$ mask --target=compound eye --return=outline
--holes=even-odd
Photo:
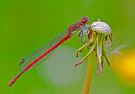
[[[83,19],[82,22],[84,24],[88,21],[85,19]]]

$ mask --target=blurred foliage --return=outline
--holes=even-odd
[[[0,94],[61,94],[81,94],[87,62],[85,62],[80,66],[77,69],[73,70],[74,64],[78,62],[75,60],[75,53],[76,49],[77,49],[83,45],[76,34],[73,38],[66,42],[57,49],[58,52],[55,52],[53,57],[52,55],[49,59],[54,61],[46,62],[45,66],[40,66],[36,69],[31,70],[24,74],[12,87],[8,87],[9,81],[19,73],[18,68],[19,61],[24,57],[46,43],[54,37],[59,33],[68,28],[69,25],[76,22],[80,20],[82,16],[89,17],[91,23],[99,18],[107,23],[112,27],[112,31],[115,39],[117,41],[119,40],[127,45],[129,45],[123,49],[128,51],[135,48],[135,37],[134,39],[135,31],[135,11],[134,0],[0,0],[0,44],[1,42],[0,50],[0,57],[1,61],[0,66],[0,75],[1,73],[0,82]],[[120,81],[115,73],[112,69],[105,64],[102,74],[97,78],[96,71],[96,64],[95,64],[93,75],[90,94],[135,94],[135,88],[127,85],[122,85],[125,83]],[[63,75],[70,71],[71,75],[65,76],[69,82],[69,84],[65,83],[65,84],[54,83],[57,82],[53,80],[61,71]],[[62,58],[56,59],[59,55],[59,50],[60,52],[64,45],[71,49],[64,49],[68,52],[64,53],[65,52],[61,53]],[[59,66],[55,67],[54,65],[52,69],[47,69],[49,65],[46,64],[53,63],[57,63],[59,59]],[[69,63],[65,66],[60,64],[65,64],[64,61],[68,60],[72,58]],[[74,77],[75,74],[79,75],[72,80],[71,78]],[[55,76],[50,75],[55,72],[56,69],[58,72],[56,71]],[[67,80],[62,80],[58,82],[63,82]],[[86,53],[81,54],[84,56]],[[65,68],[67,70],[65,73]],[[49,75],[49,71],[51,71]],[[69,70],[72,69],[72,71]]]

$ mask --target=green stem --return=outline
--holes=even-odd
[[[84,82],[82,94],[89,94],[91,81],[92,77],[93,63],[90,57],[92,56],[90,54],[89,58],[86,72],[85,81]]]

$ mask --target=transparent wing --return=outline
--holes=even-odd
[[[49,42],[38,49],[24,58],[22,59],[19,65],[19,70],[21,71],[33,61],[41,55],[48,50],[62,39],[68,34],[68,29],[64,31],[59,34]],[[37,64],[41,63],[41,62],[49,56],[53,51],[51,52],[46,56],[44,57],[35,64],[29,69],[31,69],[37,66]]]

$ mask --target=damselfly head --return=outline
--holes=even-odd
[[[81,18],[83,24],[85,24],[89,23],[89,22],[88,18],[84,16],[84,17]]]

